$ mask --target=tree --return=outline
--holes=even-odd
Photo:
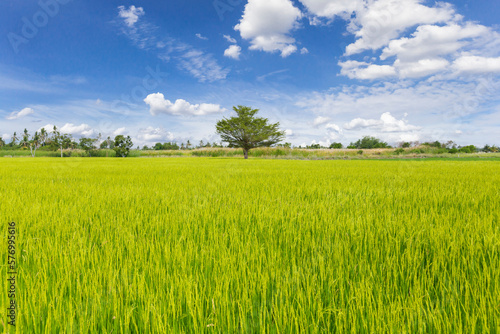
[[[5,142],[2,138],[1,136],[0,139],[0,147],[3,147],[5,144]]]
[[[46,132],[45,128],[41,128],[39,136],[40,145],[43,146],[45,146],[46,141],[48,137],[47,134],[47,130]]]
[[[29,146],[32,157],[35,157],[36,151],[41,145],[41,138],[38,132],[35,132],[31,141],[29,141]]]
[[[390,146],[385,142],[377,138],[368,136],[366,136],[354,143],[352,143],[347,147],[349,148],[364,149],[385,148],[390,148]]]
[[[267,147],[278,143],[285,138],[285,132],[279,130],[279,122],[274,124],[268,124],[268,119],[264,118],[254,117],[259,110],[244,106],[232,107],[237,114],[237,117],[225,118],[217,122],[216,127],[216,131],[223,141],[228,143],[230,147],[242,147],[245,159],[248,159],[248,150],[258,147]]]
[[[12,137],[11,142],[12,146],[15,146],[18,139],[17,134],[17,132],[14,132]]]
[[[335,142],[333,143],[328,147],[331,149],[342,149],[343,147],[342,143]]]
[[[113,150],[114,149],[116,153],[116,157],[127,157],[129,153],[130,149],[133,145],[131,138],[128,135],[126,138],[122,135],[117,135],[115,138],[114,146]]]
[[[80,138],[80,143],[79,143],[81,148],[86,151],[87,155],[88,153],[90,157],[91,155],[91,151],[95,149],[95,144],[96,146],[97,139],[87,138],[84,137]]]
[[[24,148],[29,144],[29,138],[30,136],[27,129],[25,127],[23,137],[21,143],[22,144]]]

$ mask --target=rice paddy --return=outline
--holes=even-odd
[[[6,326],[6,315],[0,324],[2,332],[21,333],[494,333],[500,332],[500,164],[495,161],[392,161],[386,160],[318,161],[253,159],[169,158],[104,159],[68,158],[4,159],[0,160],[0,210],[5,254],[7,249],[7,223],[14,220],[17,230],[16,327]],[[2,309],[6,310],[8,303],[6,279],[0,297]],[[1,269],[6,277],[7,268],[5,259]]]

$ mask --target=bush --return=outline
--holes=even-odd
[[[337,143],[336,142],[332,143],[329,147],[331,149],[342,149],[343,147],[342,143]]]
[[[394,154],[399,155],[404,153],[406,151],[402,148],[398,148],[400,149],[396,149],[394,152]]]
[[[385,142],[377,138],[368,136],[366,136],[356,142],[349,145],[349,147],[353,147],[359,149],[365,149],[384,148],[390,148],[390,146]]]

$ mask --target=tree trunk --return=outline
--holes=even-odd
[[[248,159],[248,150],[247,149],[243,149],[244,154],[244,158],[247,159]]]

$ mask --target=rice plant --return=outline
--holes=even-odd
[[[494,161],[442,161],[336,160],[324,161],[206,158],[133,159],[73,158],[4,159],[0,160],[1,199],[0,213],[5,241],[9,220],[17,223],[17,327],[6,326],[6,317],[2,316],[1,331],[11,333],[394,333],[500,333],[500,165]],[[5,291],[0,298],[3,311],[9,301]],[[5,261],[2,265],[5,276],[7,271]]]

